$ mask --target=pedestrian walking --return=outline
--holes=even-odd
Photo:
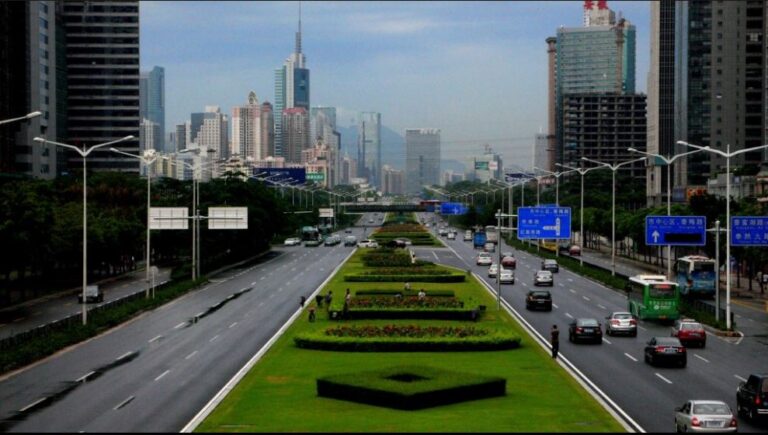
[[[316,299],[316,303],[319,308],[322,308],[323,304],[323,300],[324,300],[323,296],[318,294],[315,298]]]
[[[405,282],[404,287],[405,292],[410,291],[411,287],[410,283],[409,282]]]
[[[559,331],[557,325],[553,325],[551,331],[551,338],[552,354],[552,358],[556,358],[558,354],[559,348]]]
[[[346,289],[345,300],[345,304],[349,304],[349,303],[351,300],[351,293],[349,288]]]
[[[311,306],[310,306],[308,310],[309,312],[309,318],[308,316],[309,322],[314,322],[316,317],[315,311],[315,307]]]
[[[764,294],[765,288],[768,287],[768,274],[767,272],[763,272],[762,274],[761,289],[761,294]]]
[[[300,299],[300,308],[303,308],[306,301],[306,297],[305,296],[301,296]]]
[[[332,292],[333,291],[329,290],[325,297],[325,301],[327,306],[330,308],[331,303],[332,299]]]

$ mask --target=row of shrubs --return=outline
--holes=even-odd
[[[378,295],[378,296],[359,297],[352,298],[348,305],[348,309],[403,309],[420,308],[424,309],[443,308],[464,308],[464,302],[458,298],[452,297],[439,297],[435,298],[426,296],[422,298],[415,296],[395,297]]]
[[[394,296],[399,294],[405,297],[418,295],[418,290],[410,289],[412,290],[384,289],[369,289],[365,290],[359,290],[355,292],[355,296],[366,296],[383,295]],[[426,295],[429,297],[454,297],[456,293],[452,290],[425,290]]]
[[[458,321],[475,321],[479,319],[483,310],[481,310],[482,306],[477,306],[473,308],[415,308],[399,309],[393,308],[371,309],[350,309],[346,311],[340,310],[331,310],[329,316],[332,320],[367,320],[376,319],[399,320],[435,320]]]
[[[451,283],[464,282],[466,278],[465,274],[452,274],[448,275],[442,274],[423,274],[419,275],[415,274],[387,275],[377,274],[346,274],[343,281],[350,282],[422,282],[445,283]]]
[[[448,275],[454,273],[449,270],[441,269],[435,267],[425,266],[420,267],[383,267],[375,268],[369,271],[360,272],[360,274],[367,275],[402,275],[406,274],[411,275]]]
[[[459,337],[436,337],[422,338],[400,337],[339,337],[326,335],[324,330],[297,334],[294,338],[295,345],[300,348],[333,351],[370,352],[434,352],[457,351],[485,351],[515,349],[520,345],[520,337],[508,332],[492,331],[483,336]]]
[[[415,410],[461,402],[506,395],[506,379],[497,377],[450,371],[421,366],[402,366],[370,371],[328,376],[317,379],[317,390],[318,396],[338,399],[403,410]]]
[[[421,225],[414,223],[390,223],[390,224],[383,226],[377,230],[377,233],[390,233],[394,232],[399,233],[427,233]]]

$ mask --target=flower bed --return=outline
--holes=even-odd
[[[417,296],[409,296],[400,298],[385,296],[375,296],[371,297],[356,297],[351,299],[348,306],[350,310],[371,308],[375,309],[394,308],[424,308],[428,309],[439,308],[464,308],[464,302],[454,297],[426,297],[422,299]]]
[[[453,283],[464,282],[467,277],[463,274],[402,274],[398,275],[364,274],[348,274],[344,276],[344,281],[349,282],[424,282],[447,283]]]
[[[392,324],[383,326],[368,325],[350,326],[346,325],[328,328],[324,332],[325,336],[340,337],[399,337],[422,338],[449,337],[479,337],[488,335],[489,331],[483,328],[479,328],[472,326],[434,326],[404,325]]]
[[[371,296],[375,295],[390,296],[395,296],[396,294],[400,294],[404,296],[416,296],[419,292],[416,290],[380,289],[368,289],[366,290],[359,290],[355,292],[355,296]],[[452,290],[426,290],[425,292],[428,297],[454,297],[456,293]]]
[[[449,275],[453,272],[446,270],[438,269],[427,266],[425,267],[382,267],[373,269],[373,270],[359,273],[362,275],[401,275],[405,274],[412,275]]]

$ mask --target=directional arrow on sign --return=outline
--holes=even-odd
[[[658,242],[658,238],[660,235],[660,233],[658,231],[654,231],[652,234],[653,240],[654,238],[654,243],[656,243]]]

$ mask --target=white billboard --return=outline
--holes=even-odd
[[[188,209],[187,207],[150,207],[149,221],[150,229],[157,230],[186,230],[189,228]]]
[[[334,217],[334,209],[332,208],[319,208],[319,217],[324,218],[330,218]]]
[[[247,207],[210,207],[208,210],[208,229],[248,229],[248,211]]]

